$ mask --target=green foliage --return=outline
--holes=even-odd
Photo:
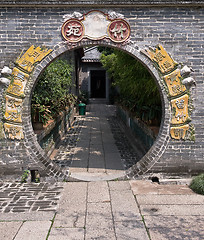
[[[204,174],[201,174],[193,178],[192,183],[191,181],[190,187],[193,191],[199,194],[200,194],[204,195]]]
[[[21,179],[21,183],[26,183],[29,175],[30,173],[30,171],[29,170],[25,170],[23,174],[22,175]]]
[[[32,117],[33,121],[41,121],[45,123],[53,117],[57,116],[59,112],[66,109],[66,107],[71,105],[75,100],[75,96],[71,93],[72,81],[72,77],[73,67],[65,60],[58,59],[49,65],[46,69],[41,75],[32,96],[32,106],[31,104],[32,112]]]
[[[113,80],[113,85],[119,91],[119,95],[118,102],[122,105],[127,108],[138,117],[145,121],[156,119],[160,120],[161,116],[161,104],[160,95],[157,87],[152,77],[148,71],[141,63],[131,56],[125,53],[115,49],[112,53],[107,55],[107,49],[104,54],[103,51],[101,57],[101,62]]]

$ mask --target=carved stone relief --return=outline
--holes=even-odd
[[[36,62],[39,62],[52,51],[45,48],[31,46],[24,54],[17,59],[16,63],[16,67],[14,67],[11,76],[11,80],[6,92],[5,101],[6,99],[6,107],[4,117],[4,130],[7,138],[14,140],[15,139],[19,140],[24,138],[22,126],[22,107],[24,95],[24,89]]]
[[[141,52],[151,59],[159,71],[164,84],[168,95],[170,100],[172,111],[172,117],[171,121],[170,134],[172,138],[178,140],[182,139],[184,140],[188,139],[190,140],[194,140],[194,128],[192,124],[190,124],[191,120],[190,117],[190,113],[189,109],[190,109],[189,101],[190,97],[187,88],[193,84],[195,84],[195,80],[188,75],[193,71],[189,67],[185,66],[181,69],[178,68],[179,64],[172,59],[171,57],[161,45],[157,45],[154,49],[150,47],[151,48],[141,50]]]

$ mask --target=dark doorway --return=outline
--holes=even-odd
[[[102,70],[92,70],[91,73],[91,98],[105,98],[106,96],[106,71]]]

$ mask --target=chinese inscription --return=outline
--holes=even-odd
[[[190,133],[190,128],[188,123],[191,121],[189,115],[189,96],[187,93],[187,88],[183,83],[185,79],[184,79],[191,71],[186,74],[182,74],[182,69],[178,69],[178,64],[174,61],[161,45],[159,45],[153,49],[151,48],[140,51],[144,54],[149,58],[155,63],[162,76],[163,81],[166,87],[170,100],[172,112],[170,134],[172,138],[178,140],[183,139],[184,141],[187,137],[188,130]]]
[[[69,20],[64,23],[62,27],[62,34],[65,39],[71,42],[77,42],[81,40],[83,36],[84,32],[84,27],[82,23],[78,20],[74,19],[73,20]]]
[[[114,42],[124,42],[129,38],[130,34],[130,27],[128,23],[124,19],[116,17],[114,18],[108,14],[106,14],[100,11],[92,11],[88,13],[81,16],[77,19],[70,16],[70,18],[66,19],[62,26],[61,32],[63,37],[66,41],[73,42],[80,42],[83,38],[87,38],[93,40],[99,40],[105,38],[109,39]]]
[[[22,107],[24,95],[24,90],[27,82],[34,67],[36,62],[39,62],[52,51],[45,48],[31,46],[25,53],[24,55],[19,57],[16,61],[16,67],[14,67],[11,76],[12,76],[12,80],[9,85],[5,95],[6,103],[6,110],[4,116],[5,123],[4,124],[4,129],[7,137],[12,140],[17,139],[19,140],[24,138],[22,127]]]
[[[32,45],[25,53],[24,55],[20,57],[16,60],[16,64],[20,67],[25,71],[29,73],[31,73],[34,67],[35,63],[39,62],[53,50],[45,48],[37,47],[36,48]]]
[[[18,139],[19,140],[24,138],[23,129],[22,131],[22,126],[12,124],[6,123],[4,123],[5,134],[6,133],[8,137],[8,138],[14,140],[14,139]]]
[[[189,118],[188,111],[188,102],[189,96],[187,94],[183,95],[183,96],[173,100],[171,100],[171,103],[173,110],[172,124],[178,124],[185,123],[188,119]]]
[[[181,81],[182,77],[181,76],[180,71],[181,70],[177,69],[176,70],[169,74],[164,76],[163,78],[168,88],[169,94],[169,95],[173,97],[185,92],[186,90],[185,84],[184,86]]]
[[[142,52],[150,58],[158,67],[159,71],[163,74],[165,74],[171,71],[178,65],[169,55],[164,48],[160,45],[159,45],[154,49],[150,48],[143,51]]]
[[[188,129],[189,131],[189,126],[187,123],[187,125],[176,127],[171,127],[170,131],[171,137],[178,140],[183,139],[185,139],[186,133]]]
[[[129,37],[129,31],[130,33],[129,25],[123,20],[116,20],[112,22],[109,26],[108,31],[109,35],[112,40],[112,41],[117,42],[121,42],[125,40]]]

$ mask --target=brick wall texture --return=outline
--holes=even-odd
[[[161,157],[155,161],[148,170],[148,172],[163,172],[173,174],[192,174],[200,172],[204,169],[204,94],[204,57],[204,33],[203,29],[204,19],[204,7],[182,6],[184,7],[167,7],[163,6],[139,7],[126,7],[114,9],[113,7],[107,8],[98,8],[93,6],[92,8],[74,7],[31,7],[0,7],[0,70],[4,65],[14,67],[13,63],[22,51],[27,49],[33,44],[37,46],[42,45],[52,48],[63,41],[61,35],[60,31],[63,19],[63,15],[77,11],[82,13],[86,13],[91,10],[100,10],[106,13],[110,10],[123,14],[130,24],[131,30],[131,39],[135,44],[141,48],[148,46],[153,46],[160,44],[170,53],[174,60],[190,66],[194,71],[193,76],[196,81],[196,86],[191,88],[194,107],[192,114],[192,123],[195,127],[195,142],[187,141],[175,141],[169,138],[164,150],[160,148],[160,144],[155,145],[158,150],[162,152]],[[0,175],[6,178],[14,177],[18,178],[24,169],[29,167],[33,168],[39,168],[43,171],[55,175],[57,167],[44,160],[39,153],[41,150],[32,149],[33,145],[29,143],[28,138],[21,142],[5,139],[0,139]],[[132,168],[132,175],[136,175],[136,168]],[[0,102],[4,103],[2,94]],[[29,134],[33,135],[32,128]],[[155,158],[153,153],[150,158]]]

